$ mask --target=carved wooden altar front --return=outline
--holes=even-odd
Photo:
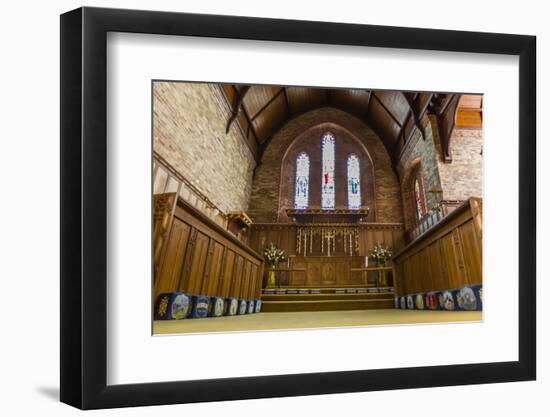
[[[380,286],[391,286],[392,282],[391,275],[391,267],[380,268],[376,267],[365,267],[365,256],[291,256],[288,261],[286,267],[277,268],[278,279],[277,286],[294,288],[303,287],[315,288],[330,287],[357,287]]]

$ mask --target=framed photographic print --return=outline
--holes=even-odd
[[[533,380],[536,374],[535,38],[529,36],[129,10],[82,8],[61,15],[61,401],[85,409]]]

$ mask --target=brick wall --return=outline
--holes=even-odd
[[[406,189],[408,182],[408,177],[414,169],[416,164],[420,162],[421,175],[425,192],[425,196],[428,209],[432,208],[436,202],[437,197],[435,193],[429,193],[428,190],[436,190],[441,189],[441,184],[438,159],[440,154],[436,148],[432,126],[427,117],[422,122],[425,128],[425,138],[423,139],[421,133],[416,129],[412,137],[403,151],[396,168],[401,182],[402,188],[405,211],[408,203],[406,195]],[[405,225],[410,227],[410,224]]]
[[[481,129],[461,129],[455,128],[451,137],[450,146],[452,162],[443,162],[437,120],[435,116],[431,115],[423,120],[426,131],[426,139],[422,139],[420,132],[416,131],[412,139],[403,151],[397,166],[402,189],[402,195],[405,217],[405,224],[408,229],[415,224],[411,219],[415,214],[410,213],[409,201],[413,194],[407,194],[407,187],[409,175],[414,171],[415,165],[420,161],[425,190],[441,190],[443,194],[426,193],[426,198],[429,210],[433,207],[437,199],[448,200],[465,200],[471,197],[482,197],[482,191],[483,171],[481,149],[483,138]]]
[[[344,129],[348,135],[353,137],[364,145],[370,157],[374,171],[374,207],[376,214],[376,222],[402,222],[403,218],[400,193],[398,179],[393,170],[389,156],[382,142],[372,130],[357,118],[347,113],[334,108],[322,108],[313,110],[291,120],[279,131],[275,134],[265,151],[261,162],[255,172],[252,188],[250,207],[248,212],[255,222],[275,222],[280,220],[279,203],[282,161],[286,153],[298,136],[309,130],[324,124],[335,129]],[[336,141],[338,147],[338,135]],[[321,141],[319,136],[319,147]]]
[[[247,210],[250,197],[252,178],[255,161],[235,122],[228,134],[224,133],[229,115],[229,110],[217,86],[213,84],[170,82],[155,82],[153,89],[153,109],[154,113],[153,128],[154,149],[162,158],[213,202],[221,211]]]
[[[471,196],[478,197],[483,197],[483,158],[480,153],[483,142],[483,135],[482,129],[461,129],[455,128],[451,137],[450,144],[450,148],[452,160],[450,163],[439,162],[439,169],[444,200],[465,200]]]

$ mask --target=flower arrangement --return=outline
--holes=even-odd
[[[382,265],[385,265],[386,261],[391,258],[393,254],[390,248],[382,246],[379,242],[374,247],[369,253],[369,256],[378,262]]]
[[[266,261],[270,268],[275,268],[278,266],[279,262],[285,259],[285,255],[284,251],[278,248],[277,245],[272,242],[264,249],[264,257]]]

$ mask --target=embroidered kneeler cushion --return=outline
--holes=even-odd
[[[445,310],[452,311],[456,310],[457,309],[456,304],[456,300],[455,295],[454,295],[452,290],[447,290],[440,293],[439,299],[440,307]]]
[[[247,310],[247,304],[246,300],[241,300],[243,299],[239,300],[239,309],[238,313],[239,315],[243,315],[246,314]]]
[[[200,318],[207,317],[210,303],[209,297],[200,295],[198,296],[193,296],[193,309],[192,318]]]
[[[209,315],[212,317],[219,317],[223,315],[224,314],[225,304],[224,299],[221,297],[211,297],[210,302],[210,311]]]
[[[414,302],[413,297],[412,295],[408,295],[406,299],[407,301],[407,309],[414,309]]]
[[[469,310],[469,311],[482,309],[482,302],[481,298],[482,294],[482,290],[480,285],[472,285],[470,286],[466,286],[457,291],[457,295],[456,295],[458,307],[461,310]]]
[[[480,303],[481,303],[480,307],[482,310],[483,300],[483,290],[482,285],[480,285],[478,290],[477,293],[479,297]]]
[[[415,308],[419,310],[424,310],[425,308],[424,295],[421,293],[415,295]]]
[[[406,301],[406,297],[405,296],[401,296],[400,299],[400,308],[402,309],[406,309],[407,307]]]
[[[262,302],[260,299],[257,299],[255,302],[255,308],[254,312],[257,313],[261,312]]]
[[[172,293],[164,293],[159,295],[156,302],[154,316],[155,320],[176,320],[183,319],[187,316],[191,306],[191,302],[190,297],[183,293],[174,292]]]
[[[226,298],[224,315],[229,316],[233,316],[237,314],[238,313],[239,303],[238,299],[234,298]]]
[[[439,310],[440,308],[438,297],[439,296],[439,292],[434,291],[426,294],[426,305],[427,309],[432,310]]]

